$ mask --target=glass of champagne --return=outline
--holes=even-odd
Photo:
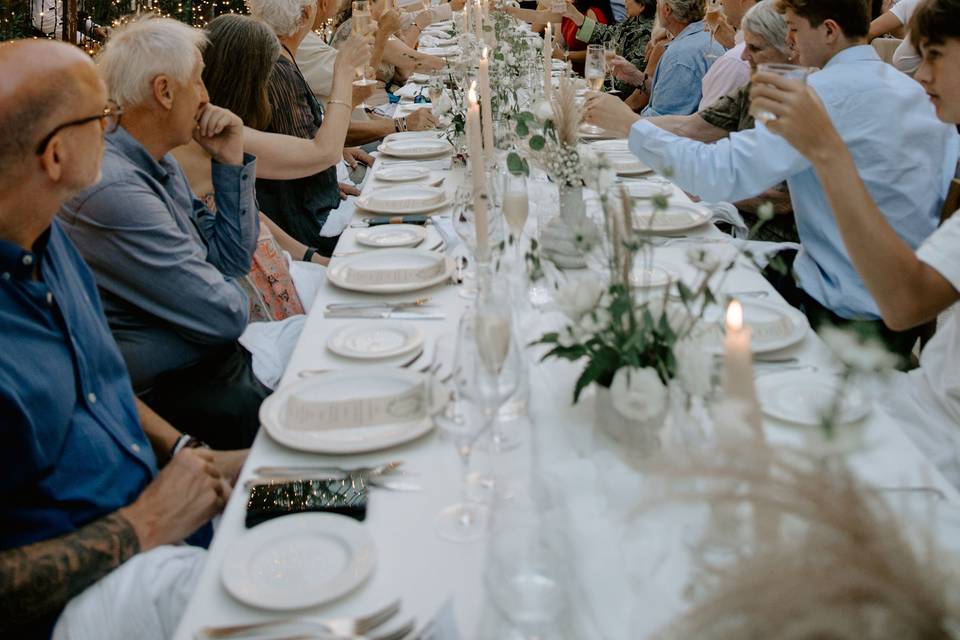
[[[510,232],[511,239],[514,245],[516,269],[523,269],[522,257],[521,238],[528,216],[529,208],[528,192],[526,177],[521,173],[515,173],[507,171],[504,176],[502,212]]]
[[[589,86],[592,91],[601,91],[606,74],[605,69],[606,65],[603,45],[597,44],[592,44],[587,47],[584,69],[584,76]],[[602,133],[603,129],[593,124],[586,124],[581,127],[582,132],[590,134],[597,134]]]
[[[352,6],[351,28],[354,35],[365,38],[369,35],[370,28],[373,24],[373,19],[371,13],[370,3],[366,0],[353,0]],[[366,62],[357,68],[357,72],[361,77],[352,84],[358,86],[370,86],[376,84],[376,80],[366,78]]]
[[[614,83],[613,70],[611,63],[618,53],[614,42],[609,41],[603,44],[605,66],[605,70],[609,78],[609,89],[608,93],[615,94],[619,93],[616,89]]]
[[[708,60],[713,60],[719,57],[713,51],[713,43],[716,42],[715,35],[723,19],[723,12],[721,0],[707,0],[706,10],[704,20],[706,27],[710,34],[710,44],[708,50],[703,56]]]

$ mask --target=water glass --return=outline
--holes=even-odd
[[[812,70],[808,67],[783,63],[762,63],[758,65],[758,71],[762,73],[768,73],[778,75],[787,78],[794,79],[806,84],[807,77]],[[751,105],[750,112],[756,120],[765,123],[776,119],[776,115],[764,110],[755,110]]]

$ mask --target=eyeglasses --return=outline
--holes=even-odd
[[[67,122],[58,126],[41,140],[36,149],[36,155],[42,155],[45,151],[51,140],[55,135],[64,129],[71,127],[78,126],[97,120],[101,120],[101,127],[105,133],[112,133],[118,129],[123,111],[114,101],[110,100],[107,105],[100,114],[79,119]]]

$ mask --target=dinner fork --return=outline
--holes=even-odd
[[[354,618],[346,617],[325,619],[316,617],[296,617],[280,618],[262,622],[228,626],[206,627],[199,632],[208,638],[225,638],[238,637],[275,626],[297,624],[316,628],[330,638],[322,638],[318,640],[361,640],[364,635],[382,625],[400,611],[400,600],[398,599],[381,609],[366,615]],[[397,640],[387,636],[387,640]]]

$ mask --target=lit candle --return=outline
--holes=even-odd
[[[474,13],[475,17],[475,35],[478,41],[478,42],[483,40],[483,12],[479,0],[476,0]]]
[[[466,122],[474,208],[476,239],[476,247],[475,256],[478,263],[488,263],[490,256],[486,198],[485,162],[483,156],[483,146],[481,136],[481,126],[479,109],[476,92],[476,81],[471,83],[468,93],[469,105]]]
[[[544,97],[549,100],[551,89],[551,78],[553,38],[552,33],[552,23],[547,23],[545,31],[543,49],[544,79]]]
[[[751,330],[744,326],[743,308],[739,300],[732,300],[727,307],[724,346],[723,387],[726,397],[742,402],[744,406],[749,425],[759,439],[763,441],[762,420],[754,382],[751,346]]]
[[[484,47],[481,54],[479,70],[480,93],[481,103],[481,113],[483,133],[483,142],[485,157],[488,161],[493,159],[494,155],[494,142],[492,118],[492,107],[489,77],[489,66],[488,49]]]

